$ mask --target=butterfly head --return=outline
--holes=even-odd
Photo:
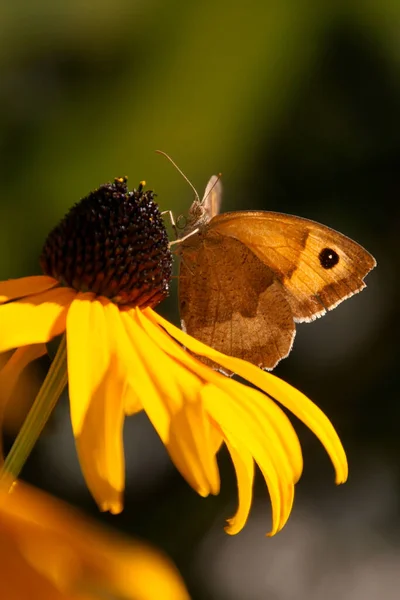
[[[185,226],[184,232],[186,234],[195,229],[199,228],[204,225],[209,221],[209,217],[206,209],[203,202],[195,199],[192,204],[189,210],[187,218],[187,222]]]
[[[210,178],[201,201],[197,193],[193,202],[189,210],[188,219],[185,229],[185,235],[197,229],[200,230],[205,226],[219,213],[221,202],[222,187],[220,179],[222,174],[217,175],[219,176],[214,175]]]

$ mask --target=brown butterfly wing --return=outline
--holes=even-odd
[[[285,357],[290,351],[295,333],[292,311],[281,284],[276,279],[272,270],[239,240],[210,230],[204,235],[196,234],[182,242],[180,250],[182,257],[180,269],[179,288],[180,312],[183,326],[189,334],[212,347],[226,354],[241,358],[263,368],[273,368],[279,360]]]
[[[220,235],[238,240],[256,255],[264,265],[268,266],[285,289],[287,299],[292,310],[294,320],[298,322],[312,320],[337,306],[343,300],[360,291],[365,287],[364,278],[376,264],[375,259],[361,246],[347,237],[321,224],[302,218],[278,213],[257,211],[229,212],[215,217],[208,224],[206,236],[217,231]]]

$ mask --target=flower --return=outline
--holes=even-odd
[[[71,420],[81,467],[90,491],[101,509],[116,513],[122,510],[122,495],[124,488],[124,457],[122,433],[125,416],[144,409],[176,466],[191,486],[202,496],[219,493],[220,483],[216,455],[223,442],[228,447],[237,473],[239,504],[236,515],[229,520],[227,531],[232,534],[242,530],[250,511],[255,463],[260,467],[269,490],[272,504],[272,535],[283,527],[291,511],[295,485],[302,472],[302,454],[298,438],[289,420],[276,401],[288,408],[315,433],[327,450],[336,471],[336,483],[343,483],[347,477],[347,461],[342,445],[331,423],[321,410],[300,392],[278,378],[240,359],[226,356],[197,341],[158,315],[153,308],[167,293],[171,267],[168,241],[163,223],[150,192],[143,193],[142,186],[132,192],[127,191],[125,179],[117,179],[114,183],[102,186],[75,206],[48,238],[40,261],[46,274],[0,283],[0,352],[34,344],[43,344],[66,331]],[[193,354],[210,360],[246,379],[264,392],[251,388],[225,376],[204,364]]]
[[[60,501],[21,482],[17,482],[7,494],[3,488],[0,492],[0,597],[9,600],[19,600],[23,598],[39,598],[43,600],[84,600],[117,596],[137,600],[189,600],[189,596],[176,569],[165,556],[145,544],[132,541],[120,535],[102,528]]]

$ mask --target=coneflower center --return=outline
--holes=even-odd
[[[57,227],[50,233],[44,245],[40,261],[44,273],[57,279],[63,284],[83,292],[89,291],[109,298],[116,303],[142,307],[155,306],[168,294],[172,268],[172,260],[167,233],[152,191],[143,191],[143,182],[133,191],[128,190],[126,176],[102,185],[73,206]]]

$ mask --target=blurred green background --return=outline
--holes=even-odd
[[[293,351],[275,372],[310,396],[331,418],[347,448],[351,480],[339,489],[334,486],[332,470],[322,448],[305,428],[295,423],[304,448],[305,473],[298,487],[293,513],[285,530],[272,540],[263,537],[269,526],[269,500],[261,479],[256,481],[254,506],[247,528],[233,539],[223,532],[224,520],[234,512],[236,500],[235,480],[227,455],[221,453],[222,491],[218,498],[200,499],[176,472],[144,416],[129,419],[126,428],[127,466],[126,510],[119,516],[99,515],[80,475],[70,431],[67,398],[57,409],[53,425],[39,443],[24,472],[25,478],[81,507],[103,521],[164,548],[177,563],[195,600],[352,600],[397,599],[400,586],[399,383],[397,355],[399,285],[400,177],[400,3],[396,1],[249,0],[245,3],[225,0],[194,2],[147,0],[57,0],[6,0],[0,4],[0,168],[2,189],[0,199],[0,279],[39,273],[38,258],[44,238],[72,204],[101,183],[126,174],[132,187],[144,178],[157,193],[161,208],[185,214],[194,197],[189,187],[167,161],[153,152],[156,148],[170,153],[201,194],[210,174],[223,172],[224,210],[256,208],[292,213],[323,222],[362,243],[378,259],[378,267],[367,279],[368,289],[315,323],[299,326]],[[176,291],[159,310],[177,322]]]

